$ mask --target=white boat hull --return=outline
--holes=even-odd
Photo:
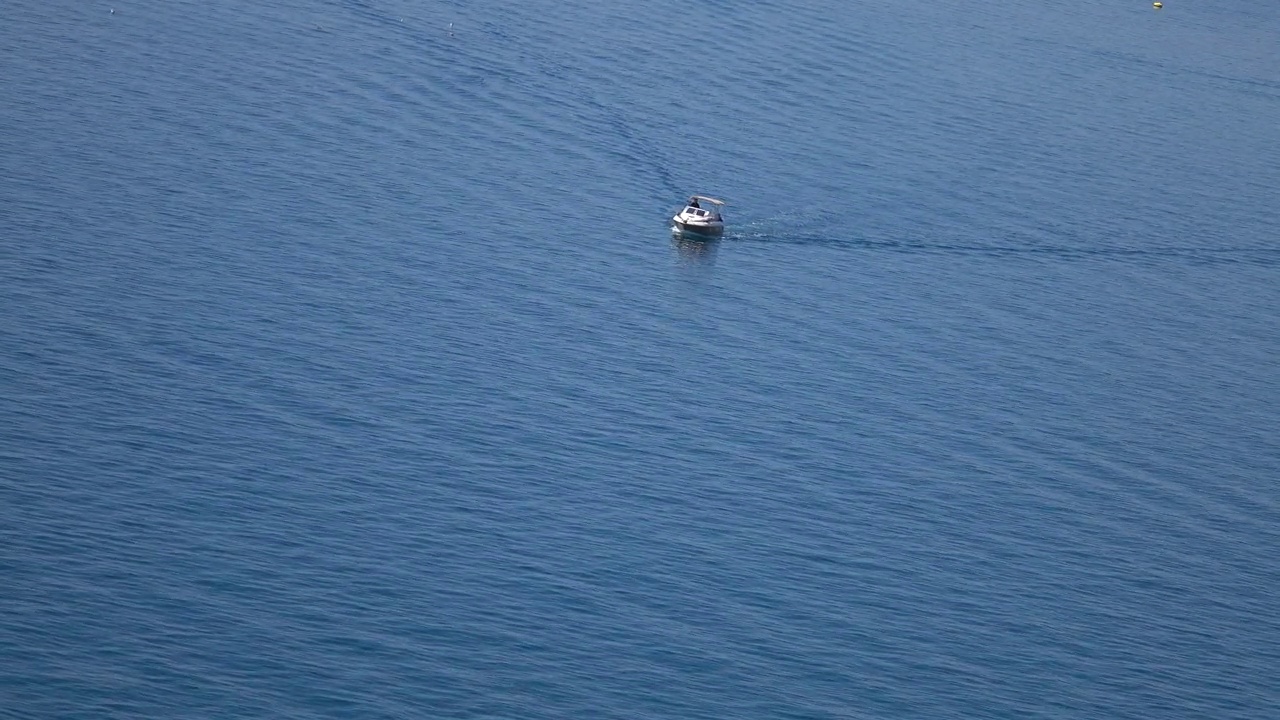
[[[718,236],[723,234],[724,229],[724,225],[722,221],[711,221],[695,222],[687,221],[677,214],[673,219],[674,228],[682,232],[706,236]]]
[[[725,203],[718,199],[700,195],[693,195],[685,206],[672,219],[675,229],[684,234],[695,237],[716,237],[722,235],[724,231],[724,222],[720,210]]]

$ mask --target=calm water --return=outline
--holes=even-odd
[[[0,9],[0,718],[36,718],[1276,718],[1280,702],[1280,45],[1280,4],[1229,0],[1036,2],[568,1],[128,2],[12,0]],[[666,219],[691,191],[727,198],[731,231],[716,244],[672,242]]]

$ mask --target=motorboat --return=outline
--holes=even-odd
[[[713,237],[722,235],[724,230],[722,211],[725,202],[716,198],[700,195],[692,195],[683,209],[672,218],[675,230],[693,235]]]

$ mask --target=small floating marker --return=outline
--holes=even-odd
[[[1163,3],[1158,1],[1154,2],[1153,3],[1153,8],[1156,9],[1160,9],[1163,7]]]

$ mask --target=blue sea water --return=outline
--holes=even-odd
[[[1280,4],[1231,1],[961,2],[341,0],[249,2],[50,0],[0,3],[0,718],[1269,718],[1280,709]],[[672,239],[667,219],[692,191],[729,200],[727,237],[711,244]]]

